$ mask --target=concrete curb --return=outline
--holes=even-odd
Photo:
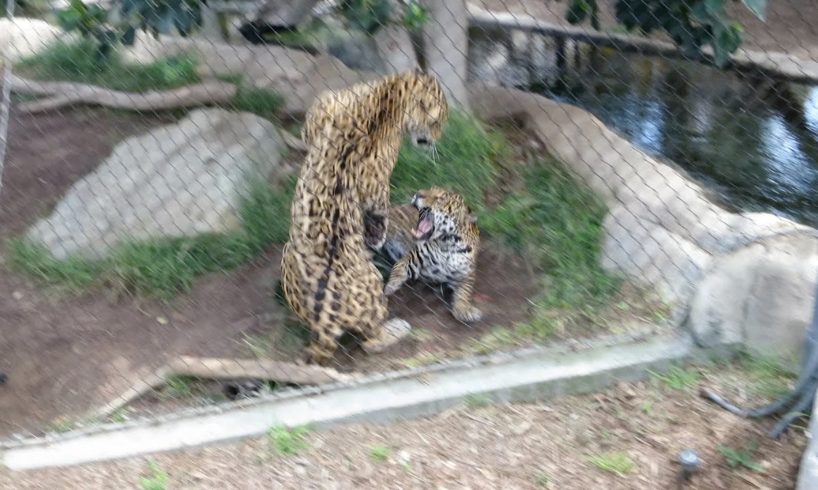
[[[594,391],[618,381],[631,381],[644,377],[649,369],[661,370],[673,363],[708,353],[695,347],[688,335],[638,339],[581,349],[561,347],[548,349],[533,349],[513,355],[500,355],[434,367],[422,373],[413,372],[378,375],[360,381],[323,389],[296,390],[285,395],[170,417],[127,424],[110,424],[89,430],[3,444],[0,460],[8,469],[17,470],[64,466],[129,457],[260,435],[275,425],[294,426],[307,424],[318,426],[364,421],[372,423],[434,414],[460,403],[466,396],[479,395],[499,401],[521,401]]]

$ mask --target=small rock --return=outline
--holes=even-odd
[[[12,293],[12,298],[15,300],[19,301],[23,299],[24,295],[21,291],[17,291],[17,290]]]
[[[166,317],[162,316],[158,316],[157,318],[156,316],[156,321],[161,325],[166,325],[168,324],[168,320]]]
[[[512,432],[516,435],[521,435],[529,431],[532,427],[531,423],[527,422],[523,422],[512,429]]]

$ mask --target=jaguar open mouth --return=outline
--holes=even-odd
[[[422,241],[430,238],[434,232],[435,227],[434,224],[434,220],[430,208],[423,208],[419,214],[419,219],[415,230],[414,231],[415,238]]]

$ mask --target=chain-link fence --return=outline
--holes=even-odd
[[[702,345],[740,342],[781,354],[798,352],[810,317],[818,265],[814,228],[818,220],[818,35],[807,0],[772,0],[763,12],[758,2],[498,1],[197,2],[193,1],[58,2],[10,0],[0,30],[4,78],[0,116],[0,237],[0,370],[8,377],[0,392],[0,432],[4,437],[125,419],[344,379],[358,374],[425,366],[446,360],[612,334],[656,335],[690,330]],[[370,87],[326,102],[301,139],[305,114],[320,92],[342,92],[360,82]],[[409,75],[416,66],[435,76],[448,99],[448,120],[439,139],[434,128],[446,115],[432,87]]]

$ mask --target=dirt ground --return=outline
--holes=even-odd
[[[766,51],[783,52],[813,60],[818,59],[818,28],[814,21],[815,5],[812,0],[775,0],[767,3],[767,21],[760,21],[739,2],[729,2],[728,12],[745,27],[743,35],[745,48]],[[488,9],[526,14],[557,24],[568,25],[564,18],[565,9],[569,3],[563,0],[475,0],[474,3]],[[600,18],[603,29],[610,29],[616,25],[612,7],[613,1],[599,1],[601,13]]]
[[[765,435],[773,421],[749,421],[730,414],[697,397],[698,386],[714,387],[745,402],[754,381],[732,366],[712,365],[688,370],[679,379],[694,375],[690,382],[674,388],[668,378],[621,385],[594,395],[567,397],[546,403],[486,405],[487,399],[473,398],[461,407],[430,418],[385,425],[358,425],[308,432],[303,448],[295,454],[282,454],[282,449],[299,449],[297,444],[267,436],[230,444],[79,467],[16,473],[0,471],[0,488],[30,489],[41,488],[138,488],[141,480],[163,472],[168,476],[164,488],[209,489],[288,488],[385,488],[632,489],[793,489],[806,439],[803,427],[795,427],[776,442]],[[677,487],[679,452],[686,447],[696,450],[702,463],[700,472],[685,486]],[[612,461],[615,455],[625,458],[625,465],[616,465],[621,475],[598,468],[591,460]],[[745,466],[731,467],[724,453],[746,450]]]
[[[44,289],[29,277],[10,271],[0,251],[0,369],[9,375],[9,382],[0,388],[0,436],[33,430],[59,419],[68,423],[126,390],[136,379],[178,355],[225,357],[251,357],[254,345],[268,350],[281,359],[292,359],[299,354],[302,344],[287,338],[281,327],[285,315],[273,297],[273,286],[278,274],[279,246],[275,246],[253,263],[234,271],[209,275],[197,281],[193,290],[168,304],[136,298],[116,298],[99,289],[78,297]],[[97,110],[81,109],[33,117],[12,113],[8,151],[0,208],[0,242],[21,232],[37,218],[47,213],[69,186],[91,170],[108,155],[115,143],[154,125],[170,122],[170,117],[139,117]],[[418,334],[379,356],[365,356],[359,351],[338,354],[338,369],[379,370],[400,365],[399,360],[415,357],[421,352],[443,352],[482,335],[492,327],[522,320],[527,313],[527,302],[540,288],[531,269],[518,259],[486,251],[481,257],[475,300],[485,312],[485,319],[471,327],[454,321],[443,302],[427,289],[403,289],[391,304],[394,313],[410,320]],[[271,315],[275,320],[261,324],[256,315]]]

